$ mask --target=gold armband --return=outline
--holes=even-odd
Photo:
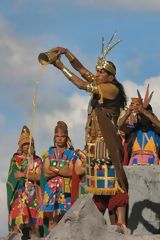
[[[75,58],[73,54],[68,50],[66,50],[65,56],[67,57],[70,62],[72,62]]]
[[[69,79],[73,76],[71,72],[66,68],[63,68],[62,71],[65,76]]]
[[[94,94],[98,94],[98,89],[96,85],[92,83],[88,84],[87,85],[87,91],[93,93]]]
[[[91,83],[95,81],[95,75],[87,70],[82,76],[85,78]]]
[[[58,174],[59,173],[59,169],[58,168],[54,168],[54,173]]]

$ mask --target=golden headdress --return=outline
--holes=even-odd
[[[107,54],[122,40],[119,40],[113,44],[112,43],[113,38],[116,36],[117,32],[114,32],[112,36],[106,46],[105,48],[105,42],[103,36],[102,39],[102,51],[101,55],[98,59],[97,63],[96,64],[96,68],[99,69],[104,69],[109,72],[115,76],[116,74],[116,69],[113,64],[109,61],[106,60],[106,58]]]
[[[19,147],[22,147],[23,144],[28,143],[29,145],[30,142],[30,138],[31,140],[32,145],[34,145],[34,141],[32,137],[31,139],[31,134],[29,128],[27,126],[23,126],[19,139],[18,143]]]

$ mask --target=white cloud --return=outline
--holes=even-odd
[[[95,7],[104,8],[110,10],[122,10],[139,11],[150,11],[148,12],[155,11],[160,11],[160,1],[158,0],[151,0],[153,1],[147,0],[133,0],[135,1],[129,0],[111,0],[113,1],[107,0],[98,0],[100,1],[94,0],[76,0],[76,2],[77,2],[81,5],[87,6],[88,5],[92,7],[95,6]]]
[[[28,41],[23,38],[16,36],[14,32],[11,29],[11,28],[4,19],[1,18],[0,25],[1,36],[0,41],[0,46],[1,56],[0,63],[1,77],[0,81],[13,84],[22,82],[25,75],[26,76],[28,77],[28,81],[32,80],[30,77],[32,73],[35,73],[36,69],[35,60],[33,55],[33,51],[31,48],[31,44],[35,44],[34,41]]]
[[[150,102],[153,108],[154,112],[160,120],[160,106],[159,102],[160,96],[160,87],[159,89],[160,76],[157,77],[152,77],[148,79],[145,80],[143,84],[138,84],[130,80],[124,81],[123,80],[123,84],[125,88],[127,95],[129,98],[129,102],[131,97],[137,97],[137,88],[140,92],[142,97],[142,99],[145,95],[146,90],[148,83],[150,87],[150,94],[153,90],[154,92],[151,102]]]

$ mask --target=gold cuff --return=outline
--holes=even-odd
[[[63,74],[69,79],[73,76],[71,72],[66,68],[64,67],[62,70]]]
[[[85,78],[91,83],[95,81],[95,75],[90,72],[87,70],[82,76]]]
[[[59,173],[59,169],[58,168],[54,168],[54,173],[58,174]]]
[[[75,58],[73,54],[68,50],[66,50],[65,56],[67,57],[70,62],[72,62]]]
[[[99,93],[98,90],[97,86],[92,83],[88,84],[87,85],[87,91],[92,93],[93,94],[98,94]]]

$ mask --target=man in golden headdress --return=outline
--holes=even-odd
[[[100,168],[104,163],[105,167],[107,164],[111,165],[113,164],[116,172],[116,176],[118,179],[117,189],[112,191],[111,189],[103,188],[99,189],[91,183],[86,186],[86,191],[94,193],[95,195],[93,199],[101,212],[104,212],[108,204],[108,195],[118,193],[121,200],[119,206],[112,204],[110,204],[111,208],[110,210],[117,209],[122,206],[123,210],[118,213],[118,224],[122,224],[125,222],[124,218],[124,207],[128,201],[127,190],[127,181],[125,173],[122,166],[123,150],[120,139],[117,133],[116,124],[120,112],[120,108],[124,108],[126,104],[126,96],[122,85],[116,80],[116,66],[110,61],[106,61],[105,57],[108,53],[119,41],[112,45],[111,44],[115,33],[110,40],[106,48],[103,39],[102,46],[102,55],[100,56],[96,65],[96,73],[92,74],[87,68],[83,66],[77,58],[67,49],[60,47],[50,50],[56,55],[57,53],[57,59],[52,62],[54,66],[58,68],[68,79],[70,81],[80,89],[84,90],[92,94],[92,98],[90,102],[89,112],[86,127],[86,134],[87,156],[90,168],[94,165],[99,164]],[[65,67],[60,58],[61,54],[65,54],[73,68],[80,73],[83,79],[80,78]],[[89,157],[89,152],[91,152],[92,157]],[[101,201],[101,205],[97,203]],[[120,193],[119,189],[123,190]],[[96,163],[98,159],[99,163]],[[99,196],[103,194],[105,196]]]
[[[19,138],[18,145],[18,150],[14,154],[12,158],[8,175],[7,186],[7,195],[9,215],[9,223],[8,221],[9,229],[11,234],[17,234],[24,230],[24,226],[28,228],[30,237],[36,233],[36,223],[39,209],[39,205],[42,199],[40,187],[39,186],[40,174],[42,166],[42,161],[35,153],[34,141],[31,135],[30,131],[27,126],[23,126],[22,131]]]

